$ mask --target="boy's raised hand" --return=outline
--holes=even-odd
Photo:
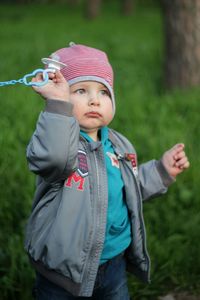
[[[174,145],[173,147],[164,153],[162,159],[161,159],[163,164],[167,171],[172,177],[176,177],[177,175],[181,173],[190,166],[190,164],[184,150],[185,145],[181,143]]]
[[[34,90],[44,98],[46,99],[61,100],[65,101],[69,101],[69,86],[67,82],[59,70],[54,73],[48,73],[49,77],[49,79],[48,83],[41,87],[35,86],[32,87],[33,89]],[[39,82],[43,81],[43,78],[42,73],[38,73],[32,80],[32,82]]]

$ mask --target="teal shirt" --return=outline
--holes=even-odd
[[[131,241],[131,233],[130,224],[127,207],[124,200],[124,196],[123,192],[124,184],[122,179],[121,172],[119,167],[119,163],[115,155],[114,150],[110,141],[108,137],[108,127],[103,127],[100,131],[101,135],[100,139],[102,143],[104,154],[106,166],[108,181],[108,203],[107,218],[106,231],[103,251],[101,256],[100,263],[101,264],[119,254],[126,249],[129,245]],[[85,138],[90,142],[93,141],[85,132],[81,131],[81,135]]]

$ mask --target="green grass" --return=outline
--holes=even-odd
[[[199,130],[199,88],[182,91],[165,92],[163,85],[163,47],[162,20],[160,12],[156,7],[137,6],[134,14],[129,17],[120,16],[118,7],[114,5],[115,1],[111,1],[104,5],[102,15],[92,22],[85,19],[81,9],[69,10],[65,5],[31,5],[27,6],[1,5],[0,10],[1,25],[0,30],[1,45],[0,50],[0,81],[20,78],[25,74],[41,66],[40,59],[73,41],[99,48],[107,52],[115,72],[115,88],[117,111],[112,127],[126,135],[134,144],[138,152],[139,161],[142,162],[152,158],[160,158],[163,152],[177,142],[184,142],[191,162],[191,168],[180,176],[165,196],[144,205],[144,213],[147,229],[149,251],[152,259],[152,285],[143,285],[131,276],[129,282],[132,295],[141,300],[154,299],[159,295],[173,289],[200,291],[200,261],[199,256],[200,250],[199,237],[200,219],[199,184],[200,146],[198,134]],[[44,106],[43,101],[28,87],[16,85],[8,87],[0,87],[0,107],[1,111],[0,126],[0,228],[0,289],[1,299],[30,299],[31,287],[33,280],[33,274],[23,248],[24,226],[30,212],[34,186],[34,176],[29,173],[25,158],[26,146],[33,131],[39,113]]]

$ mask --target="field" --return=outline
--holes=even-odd
[[[185,143],[191,165],[190,169],[178,177],[176,182],[163,197],[144,204],[144,216],[147,229],[148,246],[152,262],[152,284],[144,285],[131,276],[128,281],[133,299],[146,300],[155,300],[158,296],[174,290],[184,290],[196,293],[200,291],[200,246],[199,239],[200,217],[199,185],[200,175],[199,108],[200,88],[182,90],[166,91],[163,84],[164,42],[162,27],[162,16],[159,8],[151,5],[137,5],[133,16],[121,16],[116,0],[105,3],[100,17],[93,21],[86,20],[81,8],[69,10],[65,5],[28,5],[0,5],[0,37],[1,41],[0,52],[0,81],[17,79],[37,68],[42,67],[40,59],[65,46],[71,41],[99,48],[107,52],[115,72],[115,91],[117,106],[116,117],[110,126],[120,131],[130,139],[137,149],[139,161],[143,162],[153,158],[160,158],[163,152],[179,141]],[[27,218],[30,212],[35,180],[34,176],[28,170],[25,155],[27,145],[35,126],[38,116],[45,102],[28,87],[18,85],[0,87],[0,263],[0,291],[1,299],[24,300],[31,299],[31,288],[34,276],[23,248],[24,230]]]

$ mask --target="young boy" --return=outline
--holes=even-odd
[[[69,47],[61,49],[52,54],[51,57],[67,65],[60,71],[48,74],[51,80],[44,86],[33,89],[46,99],[46,107],[39,117],[37,127],[27,148],[27,156],[30,170],[37,174],[37,185],[32,212],[27,227],[25,247],[37,274],[36,287],[36,297],[40,300],[50,299],[55,300],[84,299],[129,300],[126,275],[126,268],[145,281],[149,281],[150,262],[146,248],[145,230],[142,213],[142,201],[159,195],[166,192],[168,187],[182,171],[190,166],[184,151],[184,144],[178,144],[164,154],[160,160],[152,160],[138,167],[136,153],[130,142],[124,136],[106,126],[113,120],[115,109],[115,102],[113,90],[113,71],[105,53],[99,50],[81,45],[74,44]],[[39,74],[33,81],[41,81],[43,75]]]

